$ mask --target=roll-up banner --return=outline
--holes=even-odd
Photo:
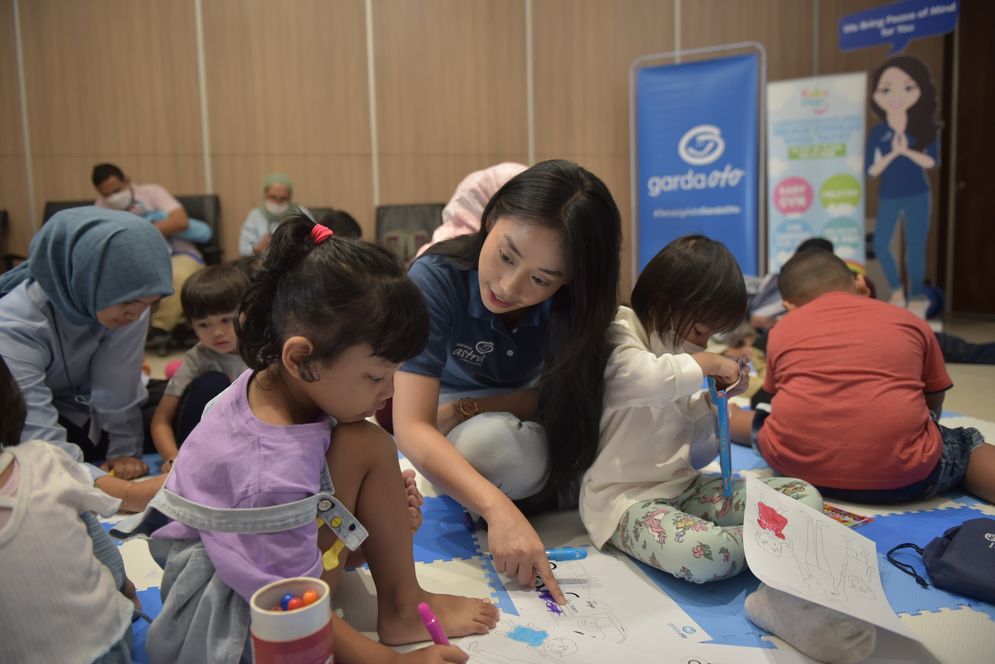
[[[688,63],[639,68],[635,75],[635,111],[636,179],[638,267],[640,271],[660,249],[677,237],[697,232],[722,242],[733,252],[745,274],[758,274],[758,55],[749,54]]]
[[[865,194],[863,173],[866,102],[866,73],[854,73],[774,82],[767,85],[768,163],[768,271],[778,272],[803,240],[817,236],[831,240],[840,258],[863,264],[865,260]]]

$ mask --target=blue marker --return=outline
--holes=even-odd
[[[548,549],[545,552],[548,560],[557,562],[564,561],[571,561],[583,559],[587,557],[587,553],[586,549],[578,547],[559,547]]]
[[[716,435],[719,447],[719,459],[721,471],[723,493],[724,497],[732,497],[732,466],[729,430],[728,401],[725,390],[717,390],[715,377],[707,377],[710,402],[716,416]]]

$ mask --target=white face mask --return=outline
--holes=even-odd
[[[289,210],[289,203],[277,203],[267,200],[264,203],[265,208],[270,214],[278,216],[283,214]]]
[[[685,353],[692,354],[706,351],[706,348],[693,343],[690,341],[685,339],[682,344],[682,348]]]
[[[115,209],[122,210],[127,210],[132,204],[133,195],[131,189],[127,189],[116,192],[106,197],[105,199],[108,205]]]

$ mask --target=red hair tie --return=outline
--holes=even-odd
[[[325,226],[317,223],[311,228],[311,236],[316,245],[320,245],[334,234],[332,230]]]

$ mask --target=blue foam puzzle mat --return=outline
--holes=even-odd
[[[932,539],[941,535],[947,530],[967,520],[987,516],[977,510],[967,507],[877,516],[875,520],[861,527],[860,533],[874,541],[877,545],[882,584],[892,608],[898,613],[916,614],[922,611],[937,611],[943,608],[955,609],[964,606],[969,606],[995,620],[995,605],[939,589],[932,585],[926,589],[919,586],[912,576],[901,571],[886,559],[887,552],[896,545],[907,542],[911,542],[923,547]],[[912,564],[921,575],[928,579],[921,558],[909,548],[895,554],[898,561]]]
[[[414,538],[414,562],[433,562],[444,560],[464,559],[480,555],[480,551],[472,532],[465,525],[464,512],[461,506],[449,497],[426,497],[422,506],[423,522]]]
[[[718,582],[705,584],[690,583],[637,561],[634,561],[653,583],[674,600],[696,622],[712,637],[711,643],[751,647],[774,648],[771,642],[763,639],[768,633],[751,623],[745,616],[744,604],[746,596],[758,587],[759,581],[753,574],[747,571],[733,578]]]
[[[734,473],[745,470],[758,470],[767,467],[767,464],[760,455],[755,452],[751,447],[734,444],[731,445],[732,468]]]
[[[141,618],[132,623],[132,661],[137,664],[148,664],[149,660],[146,650],[146,642],[148,627],[148,623]],[[137,593],[142,605],[142,611],[152,617],[156,616],[163,610],[159,588],[151,588]]]

